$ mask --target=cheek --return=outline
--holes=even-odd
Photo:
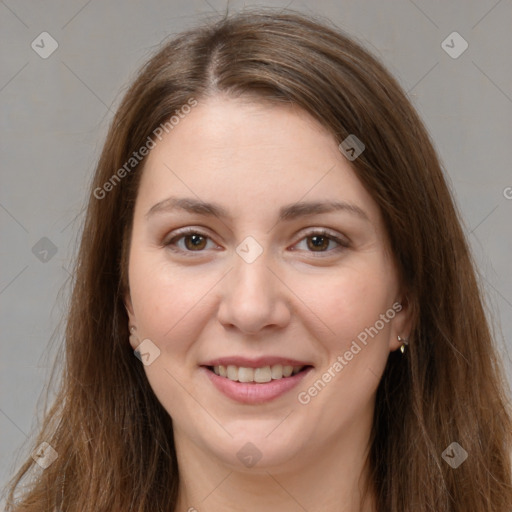
[[[144,339],[148,338],[158,347],[160,354],[152,363],[143,367],[149,383],[158,400],[173,418],[191,418],[195,421],[205,422],[202,411],[190,397],[194,390],[190,383],[190,373],[198,360],[194,344],[212,315],[208,315],[208,290],[213,289],[219,278],[208,273],[202,273],[189,269],[177,269],[159,261],[147,254],[139,253],[131,260],[129,273],[132,302],[137,320],[138,331]]]
[[[302,386],[297,395],[299,403],[306,406],[309,413],[327,425],[339,425],[340,421],[345,421],[371,410],[374,396],[389,355],[389,343],[392,321],[396,313],[392,309],[394,284],[389,269],[385,271],[378,265],[374,267],[366,267],[365,272],[352,271],[322,280],[312,299],[312,309],[330,329],[330,336],[322,336],[318,328],[316,336],[321,342],[326,355],[317,373]]]
[[[198,279],[192,279],[185,273],[156,260],[151,253],[138,252],[134,254],[131,260],[129,273],[131,298],[138,325],[137,329],[140,334],[154,341],[163,350],[167,350],[166,340],[177,336],[188,338],[182,331],[189,324],[190,314],[197,308],[204,293],[198,283]],[[207,279],[205,285],[212,279]]]
[[[392,306],[395,289],[392,270],[377,258],[371,258],[377,260],[371,263],[361,261],[359,265],[346,266],[328,275],[309,277],[297,277],[293,287],[299,297],[306,298],[305,302],[329,330],[329,338],[337,348],[342,347],[354,339],[363,331],[374,324]],[[384,331],[389,330],[386,322],[386,327],[380,330]]]
[[[145,338],[151,339],[160,349],[162,353],[171,355],[186,354],[209,318],[208,312],[204,309],[208,307],[208,292],[214,290],[219,277],[216,273],[191,267],[187,268],[178,268],[150,253],[139,252],[132,258],[129,272],[131,296],[139,332]]]

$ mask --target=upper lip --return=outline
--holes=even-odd
[[[267,366],[281,365],[286,366],[313,366],[308,362],[284,357],[274,356],[264,356],[256,358],[251,358],[239,356],[230,356],[228,357],[223,357],[212,359],[201,364],[201,366],[227,366],[231,365],[239,367],[255,368],[259,368]]]

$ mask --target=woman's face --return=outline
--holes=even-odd
[[[198,103],[161,141],[157,141],[146,161],[135,208],[129,263],[129,296],[125,298],[130,318],[140,342],[145,372],[157,398],[172,417],[178,455],[187,448],[233,467],[267,467],[297,463],[367,438],[374,407],[374,396],[390,351],[398,349],[397,335],[407,337],[407,313],[399,304],[402,298],[395,266],[389,254],[382,220],[377,206],[358,179],[331,135],[299,108],[215,97]]]

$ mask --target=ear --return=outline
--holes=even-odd
[[[392,321],[391,337],[389,343],[389,347],[390,351],[394,351],[400,348],[403,342],[398,340],[398,336],[403,339],[408,340],[412,331],[413,321],[413,309],[411,304],[407,297],[403,297],[402,299],[398,300],[393,304],[392,308],[396,313],[396,314]]]
[[[130,295],[128,291],[124,298],[124,302],[126,310],[128,315],[129,321],[129,326],[135,326],[137,329],[137,324]],[[134,337],[130,332],[130,344],[134,350],[138,344],[136,336]]]

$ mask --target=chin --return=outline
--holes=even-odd
[[[308,441],[306,435],[303,440],[299,432],[290,432],[289,424],[286,432],[278,433],[276,427],[281,420],[254,422],[254,426],[246,426],[237,430],[226,428],[233,435],[233,439],[226,435],[213,444],[211,435],[203,439],[203,446],[213,454],[219,461],[228,466],[234,471],[249,471],[256,472],[268,470],[278,467],[285,467],[289,464],[296,466],[297,457],[303,455],[303,447]]]

